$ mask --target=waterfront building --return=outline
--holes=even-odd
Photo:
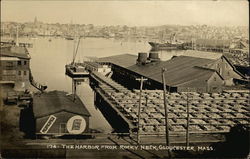
[[[239,79],[244,78],[224,56],[219,54],[213,57],[214,56],[209,57],[209,54],[203,53],[193,53],[193,57],[190,53],[185,56],[177,56],[167,61],[161,61],[147,57],[147,53],[143,53],[138,57],[134,55],[126,54],[107,57],[101,58],[98,61],[103,64],[111,64],[113,73],[112,78],[121,83],[123,83],[131,89],[138,88],[140,84],[134,79],[142,77],[149,79],[144,82],[144,89],[162,89],[162,68],[166,68],[165,75],[166,84],[168,91],[173,92],[193,91],[198,92],[219,92],[223,90],[224,86],[234,85],[233,79]],[[197,54],[202,54],[201,57],[194,56]]]
[[[212,62],[208,64],[203,65],[203,67],[215,70],[222,76],[224,80],[226,85],[232,85],[233,83],[232,79],[240,79],[244,78],[243,74],[241,74],[229,59],[228,57],[221,53],[206,52],[202,51],[196,51],[188,50],[185,52],[185,56],[207,59],[212,60]]]
[[[89,131],[89,120],[90,114],[83,103],[82,103],[80,99],[76,96],[74,101],[73,95],[69,95],[65,92],[57,91],[53,91],[45,93],[33,97],[33,105],[34,127],[36,135],[51,135],[55,136],[68,135],[78,135]]]
[[[231,91],[208,93],[186,92],[170,93],[166,93],[166,97],[168,110],[168,126],[171,136],[178,136],[178,142],[182,140],[185,142],[185,133],[188,127],[194,138],[201,137],[198,141],[210,140],[207,142],[212,142],[211,138],[214,134],[218,140],[218,135],[222,137],[227,132],[236,125],[247,126],[249,122],[249,113],[245,113],[249,105],[249,90],[231,90]],[[95,91],[95,104],[105,117],[116,132],[130,133],[137,132],[139,127],[140,131],[140,136],[148,141],[155,143],[157,139],[152,136],[154,136],[158,138],[166,133],[165,128],[165,121],[164,96],[162,90],[145,90],[143,86],[143,92],[137,89],[129,90],[123,87],[108,77],[104,76],[96,72],[90,73],[90,85]],[[139,97],[141,94],[141,116],[138,118]],[[191,125],[187,126],[187,109],[190,109],[189,120]],[[171,139],[171,143],[173,143],[177,140]]]
[[[230,40],[226,40],[212,39],[196,39],[195,43],[196,45],[196,49],[199,50],[205,51],[222,52],[228,52],[229,50],[230,44]]]
[[[91,72],[95,71],[100,73],[104,75],[106,75],[111,72],[111,67],[108,65],[100,65],[100,64],[95,62],[85,61],[84,64],[85,64],[85,68],[89,71]]]
[[[15,46],[11,45],[3,45],[1,46],[0,63],[1,67],[0,74],[0,82],[3,83],[11,83],[16,84],[21,82],[22,84],[23,85],[28,82],[29,82],[30,74],[30,60],[31,58],[28,51],[26,47]]]
[[[233,54],[238,54],[242,56],[250,54],[249,53],[249,44],[246,42],[241,40],[239,41],[238,41],[232,44],[230,49],[229,52]]]

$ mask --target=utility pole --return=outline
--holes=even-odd
[[[186,133],[186,145],[188,148],[189,144],[189,124],[190,118],[189,113],[190,115],[189,110],[189,87],[187,90],[187,111],[186,109],[187,113],[187,118]]]
[[[138,116],[138,128],[137,135],[137,139],[138,145],[140,142],[140,135],[139,137],[140,133],[139,135],[140,131],[140,120],[141,106],[141,100],[142,94],[143,82],[147,80],[146,78],[141,77],[139,80],[138,78],[135,80],[140,81],[140,86],[139,101]]]
[[[76,82],[72,77],[72,91],[73,97],[73,101],[75,101],[76,97]]]
[[[169,135],[168,120],[168,110],[166,100],[166,89],[165,76],[164,74],[166,70],[165,68],[162,68],[162,74],[163,88],[164,105],[165,113],[165,126],[166,140],[166,145],[169,146]]]

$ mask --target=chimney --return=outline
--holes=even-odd
[[[147,60],[147,53],[141,53],[143,52],[139,53],[138,54],[138,58],[136,62],[138,63],[136,64],[142,65],[146,64]]]
[[[149,54],[148,61],[149,59],[151,63],[152,62],[160,61],[159,54],[156,52],[150,52]]]

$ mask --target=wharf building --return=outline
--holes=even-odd
[[[99,63],[87,61],[85,62],[84,63],[85,68],[91,72],[95,71],[100,73],[104,75],[112,74],[111,73],[111,69],[110,65],[100,65]]]
[[[232,91],[219,93],[204,93],[190,92],[166,93],[166,99],[164,96],[162,90],[144,90],[141,94],[141,110],[140,118],[138,117],[140,98],[140,94],[139,90],[130,90],[98,72],[92,72],[90,75],[90,85],[95,91],[94,97],[95,104],[116,132],[134,135],[134,132],[140,133],[140,138],[144,143],[149,141],[154,143],[161,142],[159,143],[165,142],[164,138],[159,137],[165,134],[165,111],[163,102],[164,98],[167,100],[169,129],[171,138],[171,144],[173,144],[177,141],[185,142],[185,135],[187,131],[187,127],[189,127],[190,134],[193,142],[200,142],[209,143],[223,141],[225,133],[229,132],[231,128],[237,125],[248,126],[249,120],[248,102],[249,100],[249,91],[231,92]],[[187,120],[189,120],[191,124],[187,125]],[[189,111],[189,119],[188,119],[187,114]]]
[[[203,54],[201,55],[197,52],[189,51],[183,56],[174,57],[167,61],[160,61],[158,54],[150,53],[149,56],[145,53],[139,53],[138,57],[134,55],[126,54],[101,58],[98,60],[99,64],[110,65],[112,69],[112,79],[96,71],[90,72],[90,86],[95,91],[94,96],[94,103],[117,133],[129,134],[134,138],[135,132],[139,143],[160,143],[165,142],[166,125],[168,125],[170,141],[173,145],[187,142],[185,134],[189,134],[191,139],[190,143],[211,143],[224,141],[225,137],[225,133],[227,133],[234,127],[238,125],[243,126],[248,126],[249,120],[248,106],[249,92],[242,90],[238,91],[230,90],[222,92],[224,86],[234,84],[232,79],[243,78],[241,74],[236,71],[233,65],[228,62],[227,58],[219,54]],[[165,98],[162,89],[162,68],[166,68],[165,80],[168,90],[172,93],[166,93]],[[144,82],[142,93],[138,90],[140,83],[135,79],[142,77],[149,79]],[[166,115],[164,103],[164,99],[168,108],[168,120],[165,119]]]
[[[0,64],[1,68],[0,73],[0,83],[3,84],[13,84],[16,86],[20,85],[22,87],[26,87],[29,82],[30,74],[30,60],[31,58],[28,51],[26,47],[17,46],[9,45],[1,45]]]
[[[239,54],[243,54],[241,53],[246,54],[250,53],[249,52],[249,42],[243,41],[238,41],[233,44],[232,45],[229,52],[232,53]]]
[[[30,111],[32,114],[28,116],[31,117],[30,121],[32,121],[29,127],[33,130],[28,130],[29,132],[33,132],[37,137],[42,136],[54,136],[77,135],[81,135],[85,133],[89,132],[89,120],[90,114],[87,109],[78,96],[73,97],[73,95],[69,95],[65,92],[59,91],[50,91],[52,92],[47,92],[40,95],[34,95],[32,106]]]
[[[230,44],[230,40],[226,40],[214,39],[197,39],[195,42],[195,46],[197,50],[205,51],[220,52],[229,52]]]
[[[231,46],[228,54],[225,55],[228,57],[228,58],[236,67],[241,73],[245,75],[250,76],[249,67],[250,66],[249,61],[249,42],[243,41],[235,41]]]
[[[139,82],[134,79],[142,77],[149,79],[144,82],[144,89],[162,89],[162,68],[166,68],[165,75],[166,87],[169,92],[183,92],[187,91],[202,92],[222,92],[225,86],[231,86],[235,84],[234,81],[237,79],[242,79],[245,77],[236,70],[234,66],[230,63],[226,57],[221,54],[217,53],[205,53],[197,51],[187,51],[185,56],[175,56],[171,59],[167,61],[161,61],[159,58],[157,53],[149,53],[149,58],[147,53],[139,53],[138,56],[134,55],[126,54],[119,55],[101,58],[97,60],[101,64],[107,64],[111,66],[113,71],[112,78],[119,83],[126,85],[130,89],[139,89]]]

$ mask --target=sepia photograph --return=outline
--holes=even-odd
[[[1,0],[0,61],[0,159],[24,159],[29,158],[36,159],[111,159],[131,159],[208,158],[222,158],[245,159],[250,158],[250,89],[249,79],[250,75],[249,52],[249,2],[245,0],[98,0],[92,1],[88,0]]]

